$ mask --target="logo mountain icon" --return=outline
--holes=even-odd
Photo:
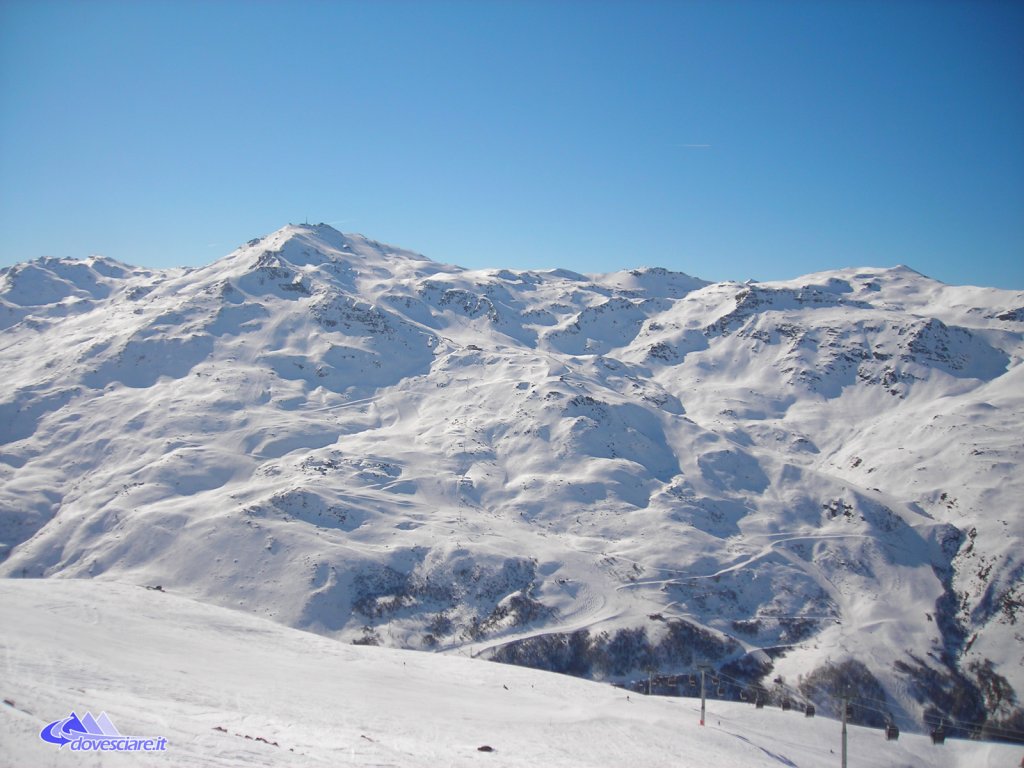
[[[44,727],[40,733],[40,738],[44,741],[62,746],[85,736],[98,737],[121,737],[120,733],[104,711],[96,718],[89,712],[80,718],[74,711],[66,718],[55,721]]]

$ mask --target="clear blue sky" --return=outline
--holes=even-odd
[[[658,264],[709,279],[782,279],[832,267],[905,264],[946,282],[1024,289],[1024,2],[947,1],[715,2],[249,2],[0,0],[0,266],[45,255],[76,257],[99,253],[136,264],[160,266],[207,264],[246,240],[291,222],[322,221],[467,267],[566,268],[589,272]]]

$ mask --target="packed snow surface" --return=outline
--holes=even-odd
[[[439,768],[447,766],[668,766],[701,768],[838,766],[841,724],[833,720],[733,703],[709,701],[705,728],[699,726],[699,701],[637,695],[612,687],[548,673],[452,656],[353,646],[242,613],[135,586],[96,580],[8,580],[0,583],[0,648],[3,667],[0,685],[0,766],[171,766],[381,766]],[[851,766],[981,767],[1015,765],[1021,748],[955,740],[936,747],[926,736],[907,734],[889,743],[879,730],[851,726],[847,735]],[[166,738],[166,750],[154,754],[74,753],[39,739],[41,729],[71,713],[105,714],[122,735]]]

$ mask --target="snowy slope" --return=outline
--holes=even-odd
[[[589,277],[569,272],[467,271],[321,225],[285,227],[202,269],[152,272],[101,259],[35,261],[0,272],[0,354],[7,384],[0,399],[0,574],[13,577],[93,577],[149,584],[349,641],[476,654],[615,681],[690,673],[704,660],[750,686],[783,677],[799,696],[820,698],[837,685],[855,682],[880,701],[873,715],[911,727],[945,717],[969,723],[1009,717],[1024,683],[1024,647],[1017,622],[1024,568],[1021,456],[1024,294],[942,285],[905,268],[839,271],[773,284],[713,284],[656,268]]]
[[[698,700],[630,695],[622,690],[552,674],[447,656],[351,646],[240,613],[114,582],[10,580],[0,584],[0,647],[5,664],[0,690],[0,765],[21,767],[78,764],[105,766],[169,764],[180,766],[294,765],[299,766],[618,766],[625,765],[717,767],[838,765],[841,725],[834,720],[728,702],[709,701],[706,727],[700,728]],[[879,730],[852,726],[847,736],[852,766],[980,767],[1013,765],[1021,748],[950,739],[940,747],[921,735],[906,734],[889,743]],[[122,735],[167,739],[165,751],[158,754],[75,753],[41,741],[38,734],[48,724],[71,713],[104,713]]]

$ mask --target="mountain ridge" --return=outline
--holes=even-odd
[[[912,724],[942,715],[965,720],[1012,715],[1016,694],[990,696],[995,674],[1016,691],[1023,685],[1017,618],[1021,595],[1020,435],[1023,292],[942,285],[907,268],[834,270],[783,282],[715,284],[654,267],[590,276],[561,271],[465,270],[328,227],[299,225],[251,241],[214,264],[189,270],[147,271],[105,260],[27,263],[0,271],[0,348],[11,382],[0,403],[0,573],[7,576],[87,576],[156,583],[214,603],[265,613],[287,624],[357,641],[430,649],[466,649],[543,666],[560,664],[543,638],[577,639],[576,664],[595,677],[624,681],[653,664],[666,673],[692,670],[698,646],[717,663],[747,666],[751,685],[771,672],[794,679],[843,660],[858,660],[880,681],[894,716]],[[959,705],[941,696],[950,685],[972,690]]]

